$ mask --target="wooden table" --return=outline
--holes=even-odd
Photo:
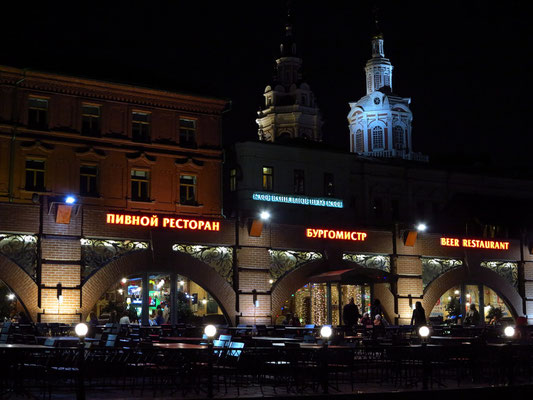
[[[160,342],[166,343],[165,342],[171,343],[188,342],[198,343],[203,341],[207,341],[208,340],[201,337],[192,337],[170,336],[168,337],[162,336],[159,338]]]

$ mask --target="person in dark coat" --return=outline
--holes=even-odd
[[[411,325],[416,328],[417,328],[427,324],[426,319],[425,311],[420,301],[417,301],[415,307],[412,314]]]
[[[357,306],[354,302],[354,298],[353,297],[349,300],[351,301],[343,307],[343,313],[342,313],[344,325],[350,328],[351,328],[356,324],[361,317],[361,315]]]
[[[375,316],[378,315],[383,316],[383,312],[380,300],[379,299],[375,299],[374,303],[371,308],[371,319],[374,320],[375,320]]]

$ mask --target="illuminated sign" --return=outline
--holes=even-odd
[[[156,215],[149,216],[121,214],[107,213],[106,218],[106,223],[111,224],[137,226],[169,228],[191,230],[214,231],[220,231],[220,222],[214,221],[210,221],[186,218],[180,218],[160,217]]]
[[[321,229],[306,228],[306,237],[311,238],[334,239],[339,240],[364,241],[367,236],[367,232],[347,231],[322,229]]]
[[[499,241],[486,240],[470,239],[448,238],[441,237],[440,242],[441,246],[452,247],[474,248],[481,249],[509,250],[509,242]]]
[[[343,208],[343,200],[339,199],[329,198],[319,198],[303,196],[293,195],[276,194],[272,193],[264,192],[254,192],[252,196],[253,200],[269,202],[273,202],[293,204],[302,205],[317,206],[335,208]]]

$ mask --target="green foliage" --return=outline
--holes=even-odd
[[[487,313],[486,318],[490,320],[488,321],[499,321],[503,316],[503,312],[501,307],[492,307],[491,305],[491,307]]]
[[[461,306],[458,298],[454,297],[452,297],[450,301],[448,303],[445,308],[448,314],[448,318],[457,321],[457,320],[461,314]]]

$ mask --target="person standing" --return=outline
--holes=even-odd
[[[371,308],[371,319],[374,320],[376,315],[381,315],[379,316],[383,317],[383,312],[380,300],[375,298],[374,303]]]
[[[354,298],[352,297],[349,302],[349,303],[344,306],[343,309],[343,313],[342,313],[344,325],[350,328],[351,329],[358,321],[361,317],[359,310],[357,306],[354,302]]]
[[[412,314],[411,325],[416,328],[427,324],[426,319],[425,311],[420,301],[417,301],[415,305],[415,309],[414,309]]]

